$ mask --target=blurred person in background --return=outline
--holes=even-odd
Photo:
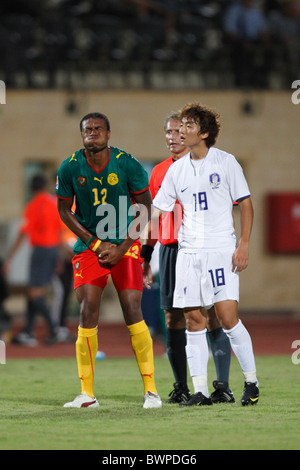
[[[269,65],[267,52],[269,41],[269,37],[267,20],[264,14],[255,4],[254,0],[238,0],[230,4],[225,12],[224,21],[224,31],[229,47],[236,87],[246,87],[264,88],[267,84]]]
[[[73,247],[76,242],[76,238],[72,232],[62,222],[62,227],[59,254],[56,269],[52,279],[53,297],[51,312],[51,316],[56,328],[57,341],[61,342],[74,340],[68,328],[67,321],[69,313],[70,299],[73,288],[73,267],[72,262],[73,254]]]
[[[279,7],[271,11],[268,18],[269,24],[270,34],[273,46],[273,53],[274,61],[279,60],[283,67],[283,76],[286,77],[286,81],[283,85],[290,87],[293,80],[299,78],[300,62],[300,0],[285,0],[280,2]]]
[[[165,314],[166,330],[166,346],[168,358],[175,378],[174,388],[169,395],[168,403],[186,403],[190,397],[190,393],[187,382],[186,333],[186,322],[183,309],[173,307],[173,296],[175,288],[175,271],[178,248],[178,234],[182,221],[182,206],[177,202],[173,211],[169,213],[162,213],[159,218],[159,228],[151,229],[151,224],[156,222],[152,220],[148,227],[148,237],[144,242],[141,254],[144,259],[144,284],[149,290],[152,282],[152,275],[150,263],[152,253],[157,241],[160,241],[159,258],[160,288],[160,302]],[[231,348],[229,340],[221,327],[215,313],[214,306],[207,311],[207,321],[208,337],[214,359],[217,375],[217,380],[212,382],[215,390],[210,396],[215,403],[224,402],[234,403],[235,399],[229,387],[229,375],[231,356]],[[180,127],[181,123],[179,113],[173,113],[165,119],[164,128],[164,134],[167,147],[171,151],[171,156],[154,167],[150,179],[150,189],[153,200],[159,190],[165,175],[170,166],[175,162],[189,154],[189,149],[180,142]],[[155,231],[159,234],[159,239],[152,238]]]
[[[47,300],[47,290],[50,284],[55,271],[58,255],[61,232],[61,223],[57,209],[55,197],[47,191],[47,181],[43,174],[38,174],[33,177],[31,185],[31,189],[33,193],[33,199],[25,206],[23,217],[23,222],[21,226],[17,237],[8,254],[3,267],[5,273],[7,274],[10,268],[10,264],[12,259],[25,239],[28,238],[32,249],[30,258],[29,275],[29,281],[27,291],[27,296],[26,325],[24,330],[11,340],[16,343],[29,346],[33,346],[37,345],[37,340],[34,335],[35,318],[37,314],[41,314],[44,318],[47,324],[49,331],[49,337],[47,341],[49,344],[56,341],[55,325],[52,319],[51,314],[50,307]]]

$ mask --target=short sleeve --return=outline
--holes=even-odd
[[[146,171],[143,167],[140,162],[131,155],[128,154],[127,158],[128,158],[127,162],[128,182],[129,189],[131,193],[136,194],[141,193],[145,191],[149,188],[149,182],[148,175]]]
[[[62,163],[62,164],[58,170],[55,191],[56,195],[61,198],[67,198],[65,199],[73,198],[74,194],[74,191],[72,183],[72,179],[69,168],[65,163]]]
[[[232,154],[228,160],[227,168],[227,172],[231,197],[232,197],[233,201],[238,201],[246,197],[250,197],[250,192],[248,184],[244,175],[243,170],[241,166]]]

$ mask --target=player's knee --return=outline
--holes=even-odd
[[[87,300],[83,300],[81,304],[80,315],[80,323],[83,328],[94,328],[98,323],[99,310],[99,306],[94,303]]]
[[[169,329],[182,329],[186,327],[186,321],[183,312],[183,310],[179,309],[171,309],[169,310],[165,310],[165,319],[166,327]]]

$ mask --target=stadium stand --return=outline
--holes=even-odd
[[[0,74],[9,88],[55,88],[71,86],[74,76],[80,74],[81,80],[91,74],[96,74],[103,79],[96,81],[96,86],[111,86],[108,75],[116,71],[122,79],[118,84],[118,88],[130,86],[129,75],[135,73],[140,79],[140,88],[156,87],[152,74],[179,74],[181,81],[179,86],[183,88],[203,85],[207,88],[232,88],[236,86],[232,70],[229,66],[231,53],[229,42],[224,30],[224,15],[231,2],[223,0],[214,1],[184,0],[101,0],[48,0],[44,2],[19,0],[11,5],[4,1],[1,6],[0,44],[1,58]],[[299,1],[269,1],[257,1],[268,25],[268,62],[264,68],[264,88],[284,88],[290,86],[290,74],[299,73],[300,63],[299,57],[300,15]],[[193,72],[196,78],[192,86],[185,71]],[[167,88],[173,87],[170,81]]]

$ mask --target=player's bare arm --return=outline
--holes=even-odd
[[[65,199],[57,198],[57,205],[59,214],[62,220],[69,229],[85,243],[89,241],[93,235],[84,226],[80,224],[72,211],[73,199]],[[110,247],[115,245],[109,242],[101,242],[100,246],[97,249],[95,253],[99,255],[103,251]]]
[[[152,215],[145,229],[147,235],[145,239],[143,239],[142,244],[150,247],[154,248],[158,240],[159,230],[159,217],[162,212],[152,206]],[[149,261],[145,260],[143,264],[143,283],[145,287],[149,290],[153,281],[151,266]]]
[[[233,255],[232,262],[233,260],[233,270],[240,272],[247,268],[248,264],[249,250],[249,245],[253,222],[253,207],[252,202],[250,197],[249,197],[239,201],[240,216],[241,224],[241,230],[240,239],[237,247]]]
[[[114,265],[118,263],[123,256],[128,250],[130,248],[134,241],[138,239],[142,231],[146,226],[151,217],[151,210],[152,198],[148,189],[142,193],[134,195],[134,201],[139,206],[137,210],[139,214],[134,220],[129,229],[127,235],[120,245],[115,245],[103,250],[99,257],[100,264],[104,263],[107,264]]]

